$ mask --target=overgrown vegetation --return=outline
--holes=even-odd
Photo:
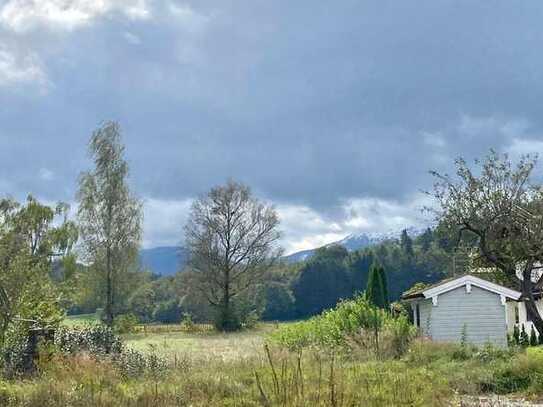
[[[265,334],[273,327],[237,334],[199,333],[176,333],[177,338],[190,340],[174,350],[168,340],[160,344],[160,335],[137,334],[137,338],[151,346],[141,343],[137,352],[133,347],[135,336],[131,336],[125,349],[114,357],[102,352],[77,351],[72,350],[52,353],[45,347],[40,353],[40,374],[31,381],[0,381],[0,404],[12,407],[83,406],[113,407],[122,405],[139,406],[217,406],[233,405],[256,406],[349,406],[353,405],[376,406],[444,406],[457,405],[463,396],[484,394],[519,395],[536,400],[543,390],[543,352],[537,348],[502,350],[488,346],[479,349],[465,345],[439,344],[415,339],[401,358],[382,355],[380,360],[370,359],[357,347],[348,352],[334,352],[315,346],[288,351],[271,343],[264,347]],[[81,330],[83,337],[92,337],[91,331]],[[190,343],[203,347],[195,352]],[[289,325],[281,326],[272,337]],[[258,346],[248,347],[254,341]]]
[[[378,358],[399,357],[405,352],[410,342],[415,336],[416,331],[404,315],[393,316],[387,311],[373,305],[362,295],[353,300],[342,302],[334,309],[305,321],[292,324],[283,327],[274,333],[271,338],[276,343],[290,350],[300,350],[308,348],[315,348],[333,353],[340,351],[354,352],[358,355],[365,355]]]

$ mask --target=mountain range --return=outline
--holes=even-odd
[[[189,255],[188,250],[182,247],[168,246],[140,250],[140,262],[143,268],[156,274],[164,276],[172,275],[184,268],[188,261]],[[373,246],[388,240],[399,239],[402,230],[392,230],[382,233],[368,233],[352,234],[339,241],[331,243],[325,246],[340,245],[344,247],[349,251],[353,251]],[[284,260],[289,263],[294,263],[307,260],[313,256],[317,248],[297,252],[284,256]],[[423,230],[411,228],[406,229],[411,237],[419,236]]]

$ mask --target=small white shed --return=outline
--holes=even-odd
[[[511,321],[511,307],[517,307],[517,302],[521,296],[519,292],[472,275],[465,275],[460,277],[444,281],[416,292],[412,292],[402,297],[411,303],[413,311],[413,319],[415,324],[420,330],[422,334],[436,341],[451,342],[460,342],[463,338],[466,342],[478,345],[489,343],[505,347],[507,343],[507,334],[517,321]]]

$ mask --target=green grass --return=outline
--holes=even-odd
[[[161,356],[167,358],[183,357],[190,356],[191,359],[200,361],[211,360],[221,360],[225,361],[240,360],[250,358],[262,352],[263,347],[266,336],[275,329],[275,324],[260,324],[257,328],[234,333],[218,333],[214,331],[202,332],[179,332],[157,333],[140,333],[123,335],[126,345],[135,350],[145,352],[152,351]]]
[[[95,324],[99,323],[97,316],[93,313],[94,314],[84,314],[67,316],[64,321],[64,325],[68,327],[73,328],[82,327],[91,324]]]
[[[265,347],[266,338],[278,329],[276,324],[260,324],[256,329],[227,334],[201,329],[197,332],[181,332],[179,326],[146,326],[146,333],[123,335],[126,345],[141,352],[157,354],[166,359],[167,370],[158,374],[149,367],[145,374],[134,377],[124,377],[122,366],[114,361],[96,360],[85,354],[73,357],[55,357],[42,364],[42,373],[31,380],[0,381],[0,406],[19,407],[111,407],[122,406],[145,407],[157,406],[232,407],[296,407],[411,406],[416,407],[481,405],[466,404],[465,400],[482,395],[495,394],[512,399],[524,397],[540,401],[543,391],[543,348],[507,351],[489,348],[478,349],[418,340],[412,343],[408,352],[400,359],[369,359],[356,349],[346,354],[339,354],[325,350],[305,349],[301,352],[289,352],[272,345]],[[73,327],[95,320],[90,315],[67,319]]]

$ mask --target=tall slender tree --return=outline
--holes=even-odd
[[[377,307],[381,308],[385,308],[385,299],[383,283],[381,268],[377,263],[373,263],[370,268],[369,273],[368,284],[366,290],[366,297],[369,302]]]
[[[81,175],[77,197],[79,202],[78,217],[84,252],[89,263],[97,273],[100,279],[104,301],[104,322],[111,327],[118,309],[117,299],[120,287],[130,268],[136,264],[142,231],[142,204],[130,191],[127,180],[129,172],[128,165],[124,158],[124,147],[122,143],[119,125],[114,122],[107,122],[94,132],[90,140],[89,149],[95,168]]]

